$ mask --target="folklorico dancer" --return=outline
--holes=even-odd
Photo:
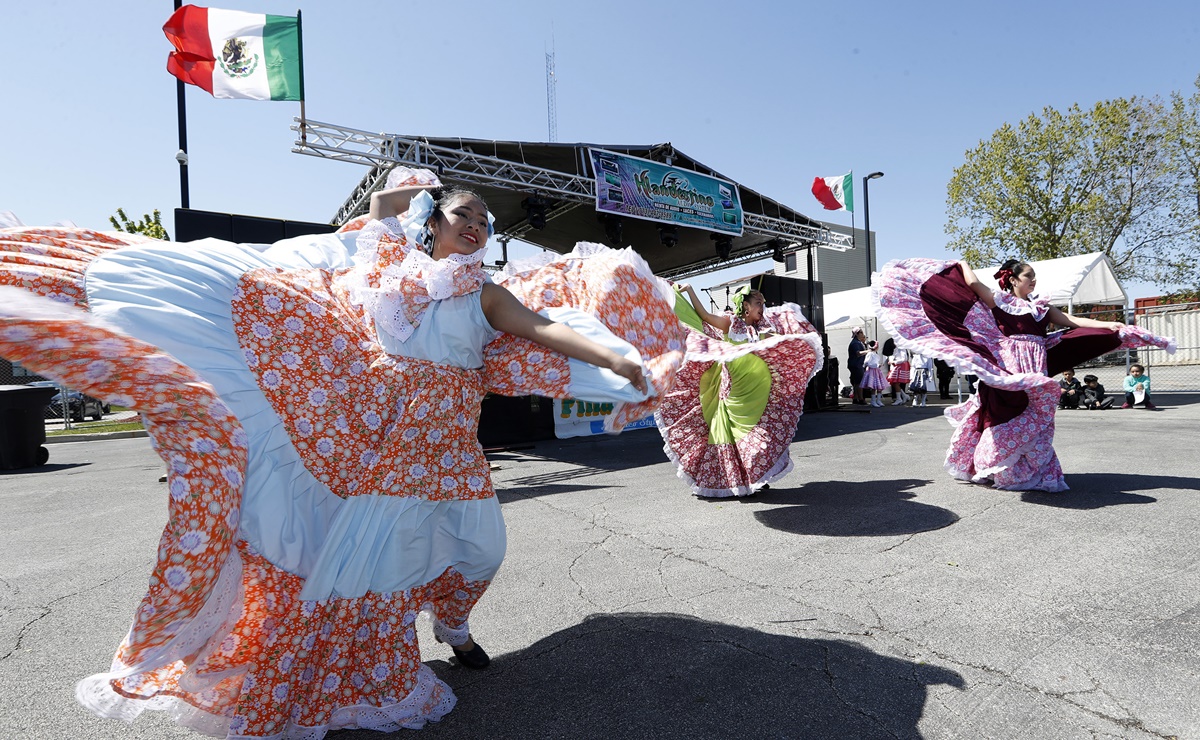
[[[614,431],[652,411],[683,360],[683,334],[672,312],[669,290],[633,252],[582,244],[570,255],[512,267],[492,283],[480,267],[492,220],[481,197],[466,190],[441,188],[428,172],[406,172],[396,186],[372,198],[372,213],[334,234],[287,239],[265,249],[210,240],[182,246],[133,235],[63,228],[0,228],[0,285],[0,333],[0,354],[89,393],[139,410],[168,469],[169,514],[149,588],[108,671],[80,681],[76,696],[96,714],[131,720],[146,708],[168,710],[182,724],[219,737],[318,738],[337,728],[416,729],[452,710],[455,695],[421,660],[414,625],[420,612],[432,616],[434,633],[466,667],[483,668],[490,659],[472,637],[467,618],[500,566],[505,550],[505,528],[476,431],[484,393],[573,397],[617,403],[609,423]]]
[[[822,366],[823,353],[819,335],[794,303],[766,309],[763,294],[746,286],[733,294],[733,313],[715,314],[706,310],[690,285],[676,284],[675,312],[687,330],[687,355],[673,386],[663,399],[655,417],[668,456],[696,497],[749,496],[787,474],[794,467],[787,449],[794,438],[808,382]]]
[[[1060,390],[1054,375],[1087,360],[1121,348],[1158,347],[1174,353],[1174,341],[1119,322],[1102,322],[1066,314],[1035,295],[1036,276],[1031,265],[1010,258],[995,275],[1001,289],[994,291],[982,283],[966,263],[918,258],[890,262],[873,278],[872,291],[877,317],[899,346],[932,359],[940,359],[962,374],[978,376],[978,393],[944,413],[955,428],[944,466],[953,477],[1009,490],[1063,491],[1068,488],[1053,446],[1055,412]],[[1069,329],[1052,333],[1047,330],[1050,323]]]

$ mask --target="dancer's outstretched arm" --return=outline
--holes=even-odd
[[[1114,332],[1118,331],[1126,325],[1121,322],[1105,322],[1072,315],[1050,306],[1048,314],[1051,322],[1058,326],[1065,326],[1071,328],[1098,328],[1107,329]]]
[[[567,326],[551,321],[522,305],[506,288],[490,283],[483,285],[481,300],[483,311],[491,326],[500,331],[531,340],[572,358],[608,369],[625,378],[640,392],[647,393],[647,386],[642,367],[623,356],[584,337]]]
[[[697,295],[692,287],[687,283],[675,283],[676,288],[687,293],[689,297],[690,302],[703,321],[717,329],[723,333],[728,333],[731,325],[731,319],[728,315],[722,314],[715,314],[709,311],[703,306],[703,302]]]

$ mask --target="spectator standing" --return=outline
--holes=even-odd
[[[905,385],[910,381],[910,370],[911,366],[908,352],[902,348],[893,347],[893,351],[889,357],[889,371],[886,379],[890,384],[894,400],[892,405],[903,405],[907,400],[907,395],[905,391]],[[887,342],[893,342],[890,338]]]
[[[943,399],[951,399],[950,385],[955,373],[954,369],[947,363],[940,359],[935,358],[934,361],[940,396]]]
[[[848,347],[847,368],[849,372],[852,391],[852,403],[856,405],[866,405],[861,385],[864,372],[864,365],[867,348],[865,342],[865,333],[862,327],[854,327],[852,331],[852,339]]]
[[[927,403],[927,393],[931,385],[933,364],[930,358],[918,354],[914,354],[911,361],[912,369],[912,379],[909,389],[912,395],[912,407],[925,407]]]

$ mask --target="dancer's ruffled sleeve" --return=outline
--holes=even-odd
[[[648,397],[631,395],[628,383],[608,370],[570,359],[525,339],[503,334],[485,349],[485,382],[491,391],[506,395],[536,394],[618,402],[614,411],[605,421],[607,431],[616,431],[654,411],[661,395],[670,388],[684,356],[684,332],[675,316],[669,288],[654,275],[642,258],[631,249],[615,250],[596,244],[580,243],[567,255],[548,255],[509,264],[495,279],[527,307],[557,321],[562,321],[591,339],[641,363],[652,391]]]

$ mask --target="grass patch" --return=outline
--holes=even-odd
[[[80,422],[74,423],[71,429],[49,429],[45,432],[47,437],[67,436],[87,434],[142,430],[145,428],[139,420],[129,422]]]

